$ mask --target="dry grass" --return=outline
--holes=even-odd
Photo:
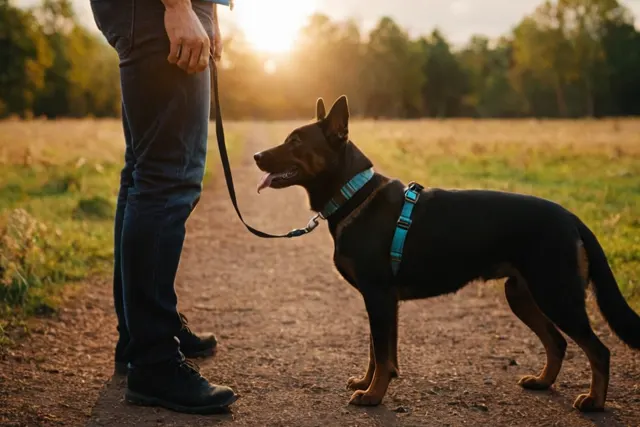
[[[554,200],[575,212],[593,228],[600,238],[626,294],[638,300],[640,265],[640,120],[560,121],[518,120],[426,120],[422,121],[353,121],[350,136],[374,161],[380,170],[405,181],[416,180],[428,186],[465,188],[478,187],[529,193]],[[88,120],[27,121],[0,121],[0,219],[19,207],[54,234],[46,247],[58,255],[42,262],[45,267],[51,264],[52,269],[24,267],[31,272],[37,271],[41,283],[64,283],[93,273],[102,274],[110,271],[112,215],[124,145],[120,120]],[[237,163],[244,138],[258,137],[265,148],[280,143],[299,122],[226,122],[228,144]],[[209,170],[219,171],[215,134],[211,125]],[[242,153],[242,159],[247,160],[251,153]],[[20,289],[30,290],[22,284]]]
[[[546,198],[561,204],[581,217],[595,232],[603,245],[621,287],[627,296],[633,300],[636,307],[640,307],[640,120],[611,120],[574,121],[540,120],[460,120],[389,121],[385,122],[366,121],[354,122],[350,129],[351,139],[370,156],[379,170],[405,181],[415,180],[427,186],[446,188],[483,188],[524,193]],[[282,140],[298,123],[277,123],[269,127],[274,144]]]

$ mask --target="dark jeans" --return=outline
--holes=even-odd
[[[121,342],[127,343],[125,360],[137,365],[151,364],[179,356],[179,345],[176,337],[182,326],[177,310],[177,300],[174,283],[185,236],[185,223],[199,200],[205,168],[210,102],[210,70],[192,75],[167,62],[169,42],[164,26],[164,6],[160,0],[90,0],[95,20],[107,40],[119,54],[122,97],[122,114],[126,144],[125,165],[122,171],[115,223],[114,299]],[[207,32],[213,37],[213,4],[193,0],[193,7]]]

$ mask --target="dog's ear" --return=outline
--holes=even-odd
[[[326,111],[324,102],[322,98],[318,98],[316,104],[316,119],[319,121],[325,119],[326,115]]]
[[[346,142],[348,139],[348,132],[349,110],[347,98],[345,95],[341,95],[334,103],[326,118],[326,130],[329,135],[342,142]]]

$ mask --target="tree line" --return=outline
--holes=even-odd
[[[314,101],[319,95],[333,100],[342,93],[349,95],[353,112],[357,116],[379,118],[456,117],[588,117],[640,115],[640,33],[635,27],[633,14],[616,0],[558,0],[545,2],[525,17],[507,34],[495,40],[476,35],[464,46],[454,47],[438,29],[427,35],[415,38],[390,18],[381,18],[375,28],[365,34],[354,21],[334,21],[321,14],[314,15],[300,32],[294,50],[274,58],[253,50],[237,29],[226,35],[224,60],[220,67],[221,99],[226,117],[240,119],[273,119],[310,117]],[[35,8],[23,9],[13,6],[9,0],[0,0],[0,117],[9,115],[58,117],[115,116],[120,114],[118,63],[116,55],[103,39],[80,25],[68,0],[44,0]]]

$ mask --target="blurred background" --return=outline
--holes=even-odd
[[[237,0],[234,11],[219,7],[225,45],[221,68],[221,92],[227,139],[234,167],[251,160],[251,153],[281,142],[294,127],[309,121],[315,113],[315,99],[321,95],[330,105],[338,95],[347,94],[352,112],[351,137],[384,173],[406,181],[415,180],[429,186],[494,189],[532,194],[554,200],[578,214],[600,237],[622,289],[636,308],[640,306],[640,122],[632,116],[640,114],[640,34],[636,18],[640,12],[640,0],[561,0],[543,3],[536,0],[424,0],[391,2],[356,0]],[[0,119],[0,176],[0,347],[4,328],[16,314],[56,311],[69,287],[63,285],[111,274],[113,217],[124,146],[120,110],[118,58],[96,29],[88,0],[0,0]],[[213,129],[205,188],[221,184]],[[240,206],[255,202],[253,188],[239,188]],[[277,208],[265,206],[265,218]]]
[[[309,118],[311,101],[320,95],[332,99],[343,93],[349,95],[354,115],[375,118],[455,117],[590,117],[635,115],[640,113],[640,36],[636,19],[640,11],[639,0],[562,0],[544,3],[537,0],[493,0],[480,2],[469,0],[407,0],[395,2],[356,0],[277,0],[271,1],[237,0],[235,11],[220,7],[225,49],[222,65],[223,103],[226,117],[241,119]],[[89,1],[55,0],[0,0],[0,115],[61,117],[118,116],[120,108],[117,58],[98,33],[91,14]]]

